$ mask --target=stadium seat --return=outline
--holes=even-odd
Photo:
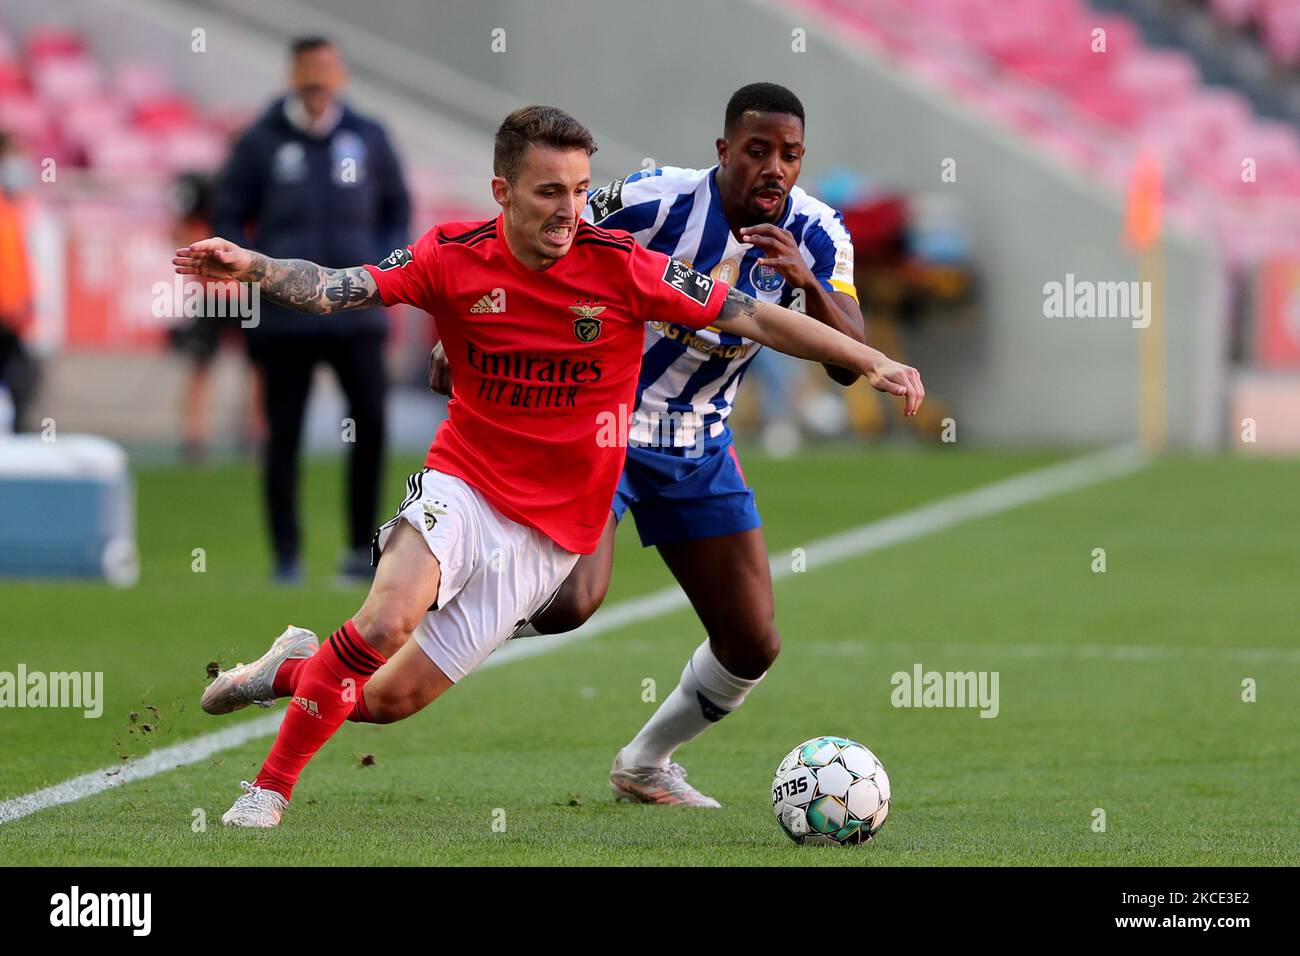
[[[901,62],[911,73],[968,101],[1072,167],[1100,177],[1118,191],[1126,190],[1134,156],[1142,143],[1157,149],[1167,170],[1167,209],[1217,236],[1229,260],[1239,264],[1273,249],[1300,247],[1300,140],[1292,127],[1260,123],[1247,100],[1235,92],[1205,87],[1193,60],[1181,52],[1150,47],[1129,16],[1091,9],[1083,0],[807,0],[805,4],[842,23],[845,35],[875,46]],[[1222,22],[1257,25],[1274,55],[1300,61],[1300,3],[1293,0],[1216,0],[1209,8]],[[1093,29],[1106,30],[1106,54],[1093,53]],[[1255,159],[1257,179],[1243,182],[1242,160]]]
[[[225,142],[222,136],[200,125],[190,125],[169,130],[157,138],[161,148],[159,158],[161,166],[172,173],[191,172],[211,172],[220,164],[225,152]]]
[[[163,163],[153,138],[128,130],[124,130],[117,135],[95,141],[87,145],[88,163],[100,172],[107,174],[157,170]]]
[[[91,99],[71,106],[60,118],[59,122],[64,138],[71,144],[84,149],[93,142],[120,134],[126,124],[124,113],[116,103],[103,99]]]
[[[1263,8],[1261,18],[1264,46],[1278,63],[1288,67],[1300,66],[1300,7],[1293,2],[1269,4]]]
[[[50,135],[52,130],[51,115],[40,100],[28,93],[20,91],[0,92],[0,126],[14,134],[24,142]]]
[[[79,57],[85,54],[86,48],[81,36],[77,31],[61,27],[50,26],[33,28],[26,36],[25,52],[28,58],[34,62],[63,57]]]
[[[1210,0],[1210,6],[1213,12],[1220,21],[1236,27],[1244,26],[1257,16],[1260,4],[1258,0]]]
[[[133,112],[135,125],[142,130],[163,131],[188,126],[196,122],[197,118],[194,108],[188,100],[176,95],[164,95],[143,100],[135,104]]]
[[[100,95],[102,76],[96,63],[87,57],[79,56],[62,56],[45,59],[32,65],[30,75],[32,86],[39,96],[56,108],[83,99]]]
[[[134,107],[144,102],[166,98],[173,94],[172,84],[165,70],[153,63],[142,61],[130,61],[118,65],[112,76],[112,87],[117,98],[127,107]]]

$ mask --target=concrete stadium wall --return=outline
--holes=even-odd
[[[909,340],[909,358],[925,372],[929,390],[952,408],[960,440],[996,443],[1088,444],[1132,439],[1137,432],[1137,333],[1125,319],[1050,319],[1043,316],[1043,285],[1072,273],[1081,280],[1137,280],[1137,262],[1121,243],[1122,199],[1072,174],[1012,134],[965,110],[795,7],[752,0],[661,0],[654,4],[589,0],[477,0],[473,3],[396,0],[360,5],[350,0],[309,0],[331,20],[417,53],[519,103],[543,101],[565,106],[628,153],[675,165],[710,164],[726,97],[738,86],[761,78],[790,85],[806,103],[810,149],[804,176],[850,164],[884,185],[910,190],[949,191],[966,209],[982,284],[983,307],[978,323],[938,324]],[[1168,423],[1172,443],[1205,447],[1218,443],[1224,427],[1225,286],[1220,265],[1206,244],[1167,231],[1165,249]],[[808,30],[807,53],[791,52],[791,30],[798,25]],[[948,156],[957,160],[957,182],[940,183],[940,162]],[[492,52],[493,30],[504,30],[505,52]],[[500,115],[485,109],[480,121],[487,127]]]

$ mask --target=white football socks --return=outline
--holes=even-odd
[[[687,662],[678,685],[623,751],[623,765],[630,767],[666,767],[675,749],[696,737],[723,717],[741,705],[749,693],[763,678],[748,680],[736,676],[727,671],[714,655],[706,639]]]

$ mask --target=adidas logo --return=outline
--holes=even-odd
[[[494,301],[494,297],[489,294],[485,294],[470,309],[470,314],[501,313],[505,312],[504,306],[500,306]]]
[[[314,717],[320,718],[320,715],[317,702],[295,695],[292,699],[292,703],[299,705],[305,712]]]

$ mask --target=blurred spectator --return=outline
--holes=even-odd
[[[338,98],[348,76],[339,51],[325,38],[302,38],[291,44],[291,92],[280,98],[240,138],[214,192],[213,224],[215,233],[274,257],[306,258],[331,268],[376,261],[408,240],[409,202],[399,162],[381,125],[357,113]],[[351,427],[341,426],[342,439],[351,444],[347,479],[349,548],[341,574],[352,581],[370,577],[369,544],[375,521],[385,439],[384,406],[386,383],[383,352],[388,320],[382,308],[311,318],[261,302],[259,326],[249,330],[250,352],[262,373],[269,438],[263,466],[266,505],[279,582],[299,580],[298,462],[304,413],[314,369],[321,360],[332,366],[347,397]]]
[[[32,280],[27,252],[24,213],[25,194],[30,178],[30,170],[24,157],[15,148],[7,136],[0,132],[0,431],[21,431],[27,426],[26,415],[38,383],[39,370],[35,359],[24,340],[33,319]]]
[[[205,313],[169,330],[169,342],[175,350],[191,361],[182,396],[182,455],[188,461],[196,463],[205,459],[210,443],[210,417],[211,369],[223,338],[236,338],[242,341],[238,315],[220,318]],[[209,177],[200,173],[186,173],[177,178],[174,189],[176,209],[173,237],[176,247],[182,247],[212,234],[211,215],[211,183]],[[265,427],[260,406],[261,398],[260,380],[255,371],[250,374],[251,388],[244,391],[251,395],[242,441],[259,443],[265,440]]]

